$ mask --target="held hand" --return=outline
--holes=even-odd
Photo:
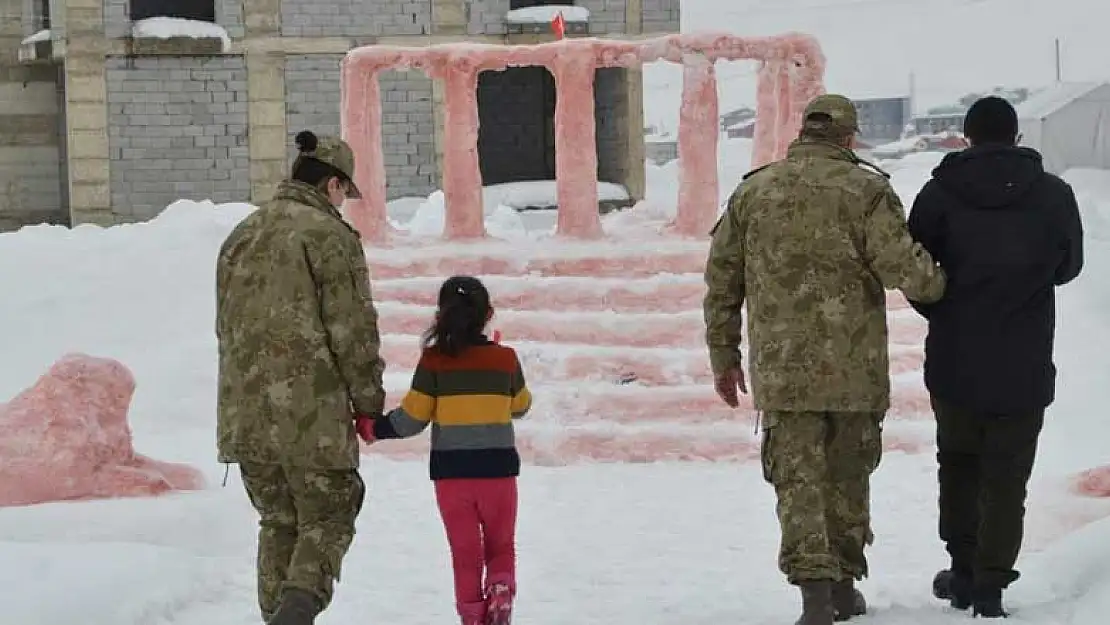
[[[355,424],[356,433],[366,444],[371,444],[375,442],[374,429],[374,419],[365,415],[360,415],[356,417]]]
[[[736,367],[727,371],[721,375],[716,377],[714,383],[715,389],[719,397],[729,406],[733,408],[737,408],[739,404],[738,392],[745,395],[748,393],[745,377],[743,371],[740,367]]]

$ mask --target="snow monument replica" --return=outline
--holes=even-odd
[[[555,160],[559,235],[578,238],[602,237],[598,200],[594,78],[598,68],[627,67],[660,60],[683,64],[684,76],[679,132],[680,183],[677,232],[687,235],[705,235],[715,219],[718,202],[717,157],[719,122],[715,61],[722,60],[759,60],[754,167],[782,157],[788,144],[796,137],[805,105],[823,91],[824,57],[815,39],[799,33],[765,38],[746,38],[714,33],[667,36],[636,41],[590,38],[573,38],[532,45],[506,45],[454,43],[423,47],[369,46],[354,49],[342,60],[342,133],[356,153],[356,181],[365,197],[346,208],[351,220],[367,242],[383,242],[387,236],[385,172],[381,130],[381,96],[377,75],[386,70],[419,70],[445,83],[443,181],[446,210],[446,239],[483,238],[482,176],[479,164],[477,91],[479,73],[516,67],[543,66],[554,76],[556,95],[555,122]]]
[[[448,274],[479,274],[490,286],[497,311],[492,324],[519,351],[531,378],[542,382],[533,416],[519,425],[517,443],[525,460],[540,465],[595,461],[642,462],[665,460],[749,461],[759,456],[751,424],[715,397],[705,346],[701,304],[709,230],[718,213],[720,192],[738,181],[717,181],[719,120],[715,63],[747,59],[759,62],[756,133],[752,150],[753,167],[781,158],[798,132],[805,104],[823,91],[825,60],[816,39],[802,33],[752,38],[707,33],[621,39],[576,37],[526,45],[455,43],[414,46],[371,45],[350,50],[342,62],[342,133],[356,153],[356,179],[364,199],[345,205],[345,212],[363,237],[381,311],[384,359],[399,372],[416,365],[416,338],[426,327],[435,304],[435,286]],[[606,112],[604,81],[594,76],[659,60],[684,66],[678,145],[680,173],[677,214],[673,219],[634,209],[600,216],[598,172],[609,164],[598,158]],[[523,68],[549,72],[554,84],[554,171],[557,212],[555,237],[493,232],[494,225],[520,218],[513,211],[483,204],[483,159],[479,143],[483,83],[495,82],[490,76]],[[425,73],[442,86],[443,126],[442,157],[443,237],[417,235],[393,229],[386,217],[386,160],[383,156],[383,101],[392,97],[382,85],[393,69]],[[928,419],[928,400],[920,383],[924,326],[900,296],[890,294],[891,370],[896,377],[891,417],[908,421]],[[423,458],[427,441],[412,439],[373,446],[366,452],[400,458]],[[886,447],[912,451],[929,447],[928,439],[886,432]]]

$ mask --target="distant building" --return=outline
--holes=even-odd
[[[963,123],[966,112],[958,112],[954,113],[932,114],[917,116],[911,120],[912,132],[913,135],[930,135],[937,134],[949,131],[963,132]]]
[[[860,139],[867,143],[878,144],[898,140],[901,136],[902,130],[912,117],[911,100],[909,96],[857,99],[853,100],[857,108],[860,128]]]
[[[853,100],[857,108],[860,127],[859,139],[865,144],[881,144],[899,139],[903,128],[911,118],[910,97],[893,97],[891,98],[874,98]],[[747,109],[740,109],[722,116],[722,125],[728,138],[754,138],[755,126],[754,111]]]

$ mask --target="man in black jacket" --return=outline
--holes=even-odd
[[[1018,145],[1018,121],[1014,108],[1002,98],[988,97],[977,101],[966,114],[964,130],[972,147],[946,156],[917,196],[908,219],[910,232],[940,264],[949,277],[946,294],[932,305],[912,304],[929,322],[924,376],[936,418],[939,473],[939,533],[951,558],[951,566],[934,578],[934,595],[960,609],[972,607],[978,617],[1005,617],[1001,594],[1020,574],[1013,568],[1022,543],[1027,482],[1032,471],[1045,410],[1054,400],[1056,370],[1052,359],[1055,325],[1054,289],[1075,279],[1083,265],[1082,226],[1075,197],[1068,183],[1044,171],[1040,153]]]

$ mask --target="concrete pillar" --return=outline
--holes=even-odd
[[[248,82],[248,128],[251,192],[251,203],[258,204],[271,198],[277,184],[288,175],[288,132],[286,120],[285,58],[283,53],[248,51],[245,56]],[[243,0],[245,38],[249,39],[279,36],[280,30],[280,0]]]
[[[110,180],[110,152],[108,142],[108,115],[105,60],[109,44],[104,35],[103,0],[68,0],[64,5],[67,46],[64,64],[64,98],[66,118],[69,210],[72,224],[90,223],[109,226],[116,222],[111,205]]]
[[[625,135],[621,141],[627,146],[624,153],[625,163],[621,166],[624,173],[622,183],[633,200],[642,200],[646,193],[645,165],[646,151],[644,142],[643,81],[642,67],[628,67],[625,73],[623,128]],[[629,35],[638,35],[643,33],[643,21],[642,0],[626,0],[625,5],[626,18],[625,33]]]
[[[719,187],[717,163],[719,132],[718,89],[714,63],[701,54],[691,54],[685,59],[682,97],[678,135],[679,187],[676,227],[681,234],[692,236],[706,236],[717,217]]]
[[[466,35],[468,19],[467,20],[466,2],[462,0],[430,0],[432,7],[432,35]]]

